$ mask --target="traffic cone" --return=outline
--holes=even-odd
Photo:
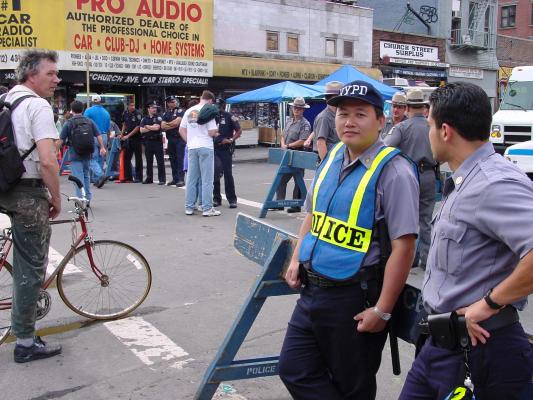
[[[125,177],[124,164],[124,149],[121,149],[120,151],[119,162],[119,178],[117,182],[120,183],[126,183],[128,182]]]

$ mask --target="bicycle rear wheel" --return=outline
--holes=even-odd
[[[11,317],[12,299],[13,287],[12,268],[10,264],[6,261],[4,265],[0,270],[0,344],[4,342],[10,333],[11,327]]]
[[[59,294],[67,306],[76,313],[91,319],[108,320],[123,317],[137,308],[145,299],[149,292],[151,285],[151,270],[144,256],[134,248],[121,242],[108,240],[95,241],[88,251],[84,245],[78,247],[71,258],[67,260],[66,265],[59,273],[57,277],[57,285]],[[95,266],[104,276],[100,280],[91,267],[89,252],[91,255]]]

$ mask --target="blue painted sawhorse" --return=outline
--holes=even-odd
[[[299,207],[303,206],[307,192],[306,186],[303,177],[302,169],[306,169],[315,170],[317,165],[318,157],[316,153],[291,150],[287,150],[278,148],[270,148],[269,153],[268,162],[272,164],[278,164],[279,168],[261,209],[259,217],[264,218],[270,208],[289,207]],[[301,195],[301,199],[285,200],[272,200],[281,181],[282,176],[288,174],[294,176],[295,184],[299,187]]]
[[[113,165],[119,156],[121,149],[121,140],[115,137],[111,139],[111,148],[107,154],[105,176],[107,177],[118,176],[119,174],[117,170],[113,170]]]
[[[217,353],[207,370],[194,398],[198,400],[211,400],[220,383],[224,381],[230,381],[278,375],[278,364],[279,356],[262,357],[235,361],[235,357],[259,313],[267,297],[297,294],[290,289],[282,278],[284,272],[289,263],[297,236],[249,216],[239,213],[237,217],[234,245],[238,252],[250,260],[263,266],[262,270],[252,288],[250,293]],[[398,303],[399,307],[395,312],[396,323],[395,332],[398,337],[412,343],[412,329],[422,308],[420,289],[407,285]]]

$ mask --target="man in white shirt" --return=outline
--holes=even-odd
[[[53,51],[30,50],[23,55],[16,70],[17,77],[20,84],[9,91],[5,101],[12,103],[23,97],[32,96],[22,100],[12,113],[12,119],[15,141],[21,155],[36,147],[24,161],[25,172],[17,185],[9,191],[0,193],[0,208],[10,216],[14,243],[13,256],[13,293],[11,330],[16,339],[14,358],[16,362],[21,363],[53,356],[61,352],[61,346],[46,345],[35,333],[36,307],[42,282],[45,276],[51,233],[49,219],[57,218],[61,209],[61,202],[59,184],[59,170],[56,158],[54,141],[58,139],[52,108],[46,99],[52,96],[59,82],[57,64],[58,54]]]
[[[213,137],[217,135],[217,125],[214,118],[205,124],[198,124],[198,117],[202,108],[207,104],[211,104],[215,101],[215,97],[212,92],[205,90],[202,94],[199,104],[188,109],[185,113],[180,124],[179,132],[184,141],[186,141],[188,148],[188,168],[186,184],[186,191],[185,214],[192,215],[195,207],[196,200],[199,194],[201,200],[203,215],[205,217],[217,216],[222,213],[215,209],[213,205],[214,155]],[[201,182],[200,192],[198,194],[198,187]]]

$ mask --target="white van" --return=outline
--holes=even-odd
[[[493,115],[490,139],[496,149],[502,151],[510,145],[527,141],[532,140],[533,126],[533,66],[522,66],[513,68],[506,90],[498,111]]]

